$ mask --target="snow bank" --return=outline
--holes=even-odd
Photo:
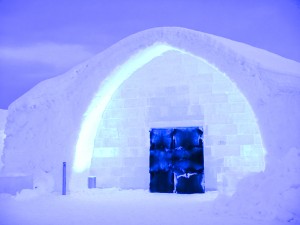
[[[0,171],[1,171],[3,166],[2,157],[4,144],[5,134],[5,127],[7,114],[7,110],[4,110],[0,109]]]
[[[275,220],[292,224],[300,224],[300,210],[299,206],[300,194],[300,149],[292,148],[287,153],[282,159],[278,159],[272,166],[268,167],[265,172],[253,175],[246,178],[239,183],[238,188],[234,195],[230,198],[226,196],[220,196],[216,199],[215,206],[215,210],[217,214],[223,214],[247,218],[254,219],[260,219]]]

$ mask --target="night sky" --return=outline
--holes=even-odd
[[[134,33],[150,28],[162,26],[178,26],[188,28],[221,36],[273,52],[287,58],[300,62],[300,0],[143,0],[25,0],[0,0],[0,109],[7,109],[8,105],[27,91],[40,81],[59,75],[81,62],[104,50],[118,41]]]

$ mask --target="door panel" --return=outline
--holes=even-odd
[[[169,193],[173,191],[177,193],[205,193],[204,180],[204,167],[203,144],[202,138],[203,132],[199,127],[184,127],[182,128],[155,128],[150,130],[150,192],[165,192]]]

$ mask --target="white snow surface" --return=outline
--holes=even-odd
[[[150,193],[146,190],[120,190],[113,188],[111,189],[93,189],[82,192],[76,192],[66,196],[51,194],[45,195],[41,195],[31,190],[24,190],[18,195],[14,197],[6,195],[0,195],[0,205],[1,209],[0,214],[0,224],[3,225],[64,225],[80,225],[84,224],[95,225],[101,224],[102,225],[138,225],[142,224],[146,225],[167,224],[177,225],[188,224],[219,225],[229,224],[232,225],[287,225],[292,223],[280,221],[279,219],[250,218],[228,214],[221,214],[214,209],[213,200],[216,198],[217,192],[209,192],[205,194],[195,194],[187,195],[154,193]]]
[[[0,109],[0,129],[4,129],[6,121],[6,119],[8,111],[6,110]]]
[[[4,133],[5,127],[7,114],[7,110],[4,110],[0,109],[0,172],[3,166],[2,158],[4,142],[5,136],[5,131]]]
[[[157,224],[170,224],[174,225],[189,224],[220,225],[226,224],[235,225],[285,225],[300,224],[300,213],[299,204],[300,194],[299,190],[300,182],[299,178],[300,166],[300,150],[292,149],[283,159],[278,161],[278,167],[250,177],[242,181],[237,192],[231,197],[221,195],[217,192],[207,192],[203,194],[173,194],[151,193],[147,190],[120,190],[115,188],[107,189],[91,189],[79,192],[69,193],[65,196],[54,193],[46,193],[39,190],[24,190],[15,196],[0,193],[0,225],[7,225],[50,225],[54,224],[61,225],[78,225],[85,224],[94,225],[98,224],[107,225],[112,224],[116,225],[121,224],[131,225],[140,224],[150,225]]]
[[[15,197],[5,195],[1,195],[0,224],[143,224],[190,224],[194,223],[209,224],[300,224],[300,183],[299,179],[300,141],[300,64],[263,50],[212,35],[180,28],[154,28],[131,36],[62,75],[40,83],[9,106],[4,151],[5,167],[3,173],[16,173],[21,172],[33,174],[36,190],[23,192]],[[111,190],[87,190],[81,193],[72,193],[66,197],[48,193],[61,187],[61,162],[66,161],[72,163],[75,146],[82,119],[90,103],[101,85],[113,70],[127,61],[131,55],[156,43],[165,43],[202,58],[216,67],[234,81],[249,101],[257,118],[267,152],[265,172],[247,177],[240,183],[235,194],[231,197],[219,195],[214,201],[209,192],[204,195],[183,195],[151,194],[146,191],[136,190],[127,191]],[[204,201],[203,196],[207,196],[211,201]]]

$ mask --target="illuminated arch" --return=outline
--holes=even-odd
[[[74,158],[71,186],[80,187],[79,183],[85,183],[83,182],[75,182],[82,174],[87,174],[88,169],[90,168],[94,145],[94,140],[96,136],[98,126],[101,120],[104,110],[115,92],[120,86],[125,81],[136,71],[155,58],[169,51],[177,51],[183,54],[191,55],[212,67],[216,70],[220,71],[202,58],[184,50],[177,48],[165,43],[158,42],[138,52],[130,57],[127,61],[110,73],[107,77],[101,84],[97,93],[93,99],[87,111],[85,112],[84,117],[76,146],[75,159]]]

